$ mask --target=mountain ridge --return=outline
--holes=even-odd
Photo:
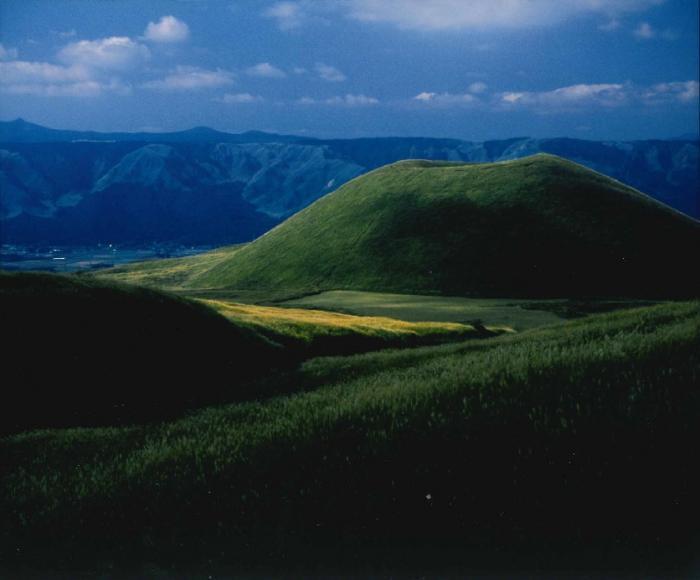
[[[378,138],[319,140],[254,132],[234,135],[203,128],[169,134],[151,134],[143,141],[106,139],[124,134],[83,133],[84,139],[75,139],[76,134],[45,128],[65,141],[7,143],[8,123],[0,123],[0,215],[3,243],[62,243],[66,244],[166,242],[225,244],[248,241],[356,176],[401,159],[412,158],[466,162],[486,162],[518,158],[540,152],[555,153],[626,183],[687,214],[700,218],[698,162],[700,151],[698,141],[595,142],[572,139],[547,139],[515,138],[498,141],[477,142],[430,138]],[[150,229],[153,223],[172,220],[173,226]],[[121,207],[121,218],[105,212],[116,205]],[[160,182],[145,169],[159,166]],[[18,123],[30,133],[40,125]],[[229,224],[207,228],[207,221]],[[94,228],[94,221],[110,226]]]

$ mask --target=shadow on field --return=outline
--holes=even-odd
[[[163,419],[206,404],[252,397],[245,385],[262,370],[288,367],[293,363],[284,349],[253,331],[233,325],[204,305],[151,290],[78,277],[43,274],[0,274],[0,316],[4,343],[3,402],[0,406],[0,433],[16,432],[35,427],[114,425]]]

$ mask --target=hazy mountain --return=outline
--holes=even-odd
[[[0,124],[0,215],[3,241],[69,243],[171,241],[212,244],[248,241],[349,180],[379,166],[409,158],[478,162],[508,160],[543,151],[566,157],[626,183],[691,216],[699,217],[698,141],[689,140],[601,142],[566,139],[531,139],[526,137],[480,143],[448,139],[414,138],[390,138],[319,140],[254,132],[233,135],[203,128],[174,133],[103,133],[54,130],[18,120]]]

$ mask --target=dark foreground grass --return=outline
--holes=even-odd
[[[280,393],[277,378],[306,359],[321,355],[354,353],[393,347],[432,344],[493,336],[502,329],[476,328],[462,324],[418,323],[317,312],[233,304],[219,301],[200,302],[159,291],[86,276],[59,276],[51,274],[0,272],[0,319],[5,342],[2,353],[8,362],[4,367],[0,409],[0,434],[24,431],[33,427],[114,425],[171,419],[208,404],[257,399]]]
[[[158,291],[84,277],[31,273],[0,273],[0,317],[3,340],[3,366],[0,408],[0,434],[25,430],[34,427],[121,424],[137,421],[160,420],[206,404],[249,398],[247,384],[261,374],[260,360],[265,361],[265,370],[289,367],[293,362],[285,349],[254,330],[235,325],[202,304]]]
[[[8,437],[0,442],[0,462],[4,471],[0,485],[0,558],[8,566],[45,561],[54,567],[146,560],[179,569],[198,561],[203,571],[267,561],[285,569],[342,555],[347,566],[398,554],[408,570],[440,565],[436,554],[452,554],[457,569],[516,565],[513,554],[543,556],[534,566],[598,567],[603,553],[609,565],[643,570],[656,562],[680,569],[692,559],[692,541],[698,530],[698,437],[700,433],[700,305],[695,301],[602,315],[488,341],[311,361],[296,375],[298,395],[212,408],[174,422],[143,427],[41,431]]]

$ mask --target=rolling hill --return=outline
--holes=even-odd
[[[167,293],[80,276],[28,273],[0,273],[0,315],[4,339],[3,400],[0,406],[0,435],[32,428],[122,424],[163,420],[209,404],[269,397],[287,389],[280,375],[311,357],[486,338],[511,331],[501,325],[476,328],[468,324],[449,322],[405,322],[384,317],[356,316],[305,309],[263,307],[216,300],[200,301],[177,297]]]
[[[264,563],[275,563],[284,573],[261,572],[253,577],[287,576],[294,563],[372,562],[392,552],[411,578],[419,568],[459,555],[454,570],[483,569],[480,558],[515,568],[504,577],[519,577],[526,564],[540,578],[543,566],[553,567],[552,578],[579,565],[599,577],[604,562],[614,578],[630,567],[641,577],[660,566],[660,577],[695,577],[677,569],[697,562],[698,463],[698,390],[700,306],[697,302],[669,304],[596,316],[561,325],[480,341],[308,361],[291,379],[296,391],[288,396],[208,408],[179,419],[158,424],[105,428],[44,430],[0,438],[0,522],[0,576],[11,578],[53,576],[24,571],[44,560],[60,571],[88,567],[83,577],[154,577],[153,567],[137,575],[133,562],[156,562],[172,571],[168,577],[248,577]],[[186,572],[193,561],[197,573]]]
[[[246,290],[282,290],[300,293],[345,289],[470,296],[674,296],[695,294],[686,253],[700,247],[700,224],[621,183],[569,161],[548,155],[538,155],[510,162],[471,165],[410,160],[390,165],[354,180],[321,199],[266,234],[183,282],[183,287]]]
[[[5,343],[3,347],[3,401],[0,405],[0,433],[49,426],[119,424],[163,418],[203,404],[243,397],[245,382],[260,375],[259,359],[265,359],[271,368],[285,366],[287,355],[279,345],[253,330],[232,323],[202,304],[152,290],[90,279],[46,274],[9,274],[0,272],[0,316]]]

